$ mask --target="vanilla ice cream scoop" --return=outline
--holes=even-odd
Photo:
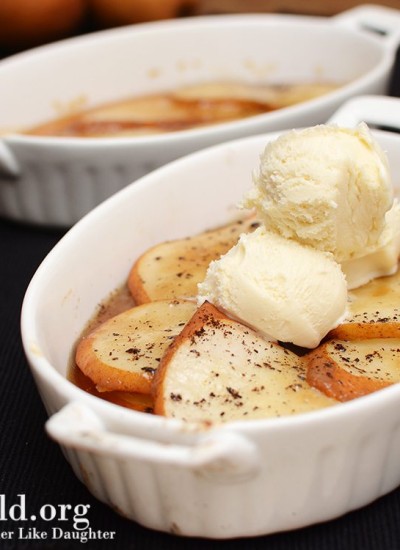
[[[397,199],[395,199],[393,206],[386,214],[386,222],[384,230],[381,237],[382,245],[372,252],[360,257],[342,262],[341,267],[346,277],[348,289],[351,290],[367,283],[375,278],[394,274],[397,271],[400,253],[400,205]]]
[[[347,297],[347,289],[345,277],[340,267],[330,254],[312,248],[282,237],[260,226],[255,232],[247,234],[242,234],[237,244],[223,256],[210,264],[204,281],[198,285],[198,300],[199,304],[207,300],[230,316],[255,329],[268,339],[284,341],[308,348],[316,347],[329,330],[337,326],[343,319],[346,313]]]
[[[393,200],[391,181],[387,158],[370,133],[368,128],[363,122],[354,129],[338,127],[331,125],[320,125],[302,130],[293,130],[282,135],[276,140],[268,144],[261,158],[259,173],[254,176],[254,186],[243,201],[243,206],[256,209],[267,229],[272,230],[284,237],[293,239],[320,250],[331,252],[338,262],[347,261],[373,252],[383,244],[381,239],[385,226],[385,214],[391,207]]]

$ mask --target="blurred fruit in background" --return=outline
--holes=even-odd
[[[188,14],[193,10],[198,3],[198,0],[88,0],[91,13],[96,21],[103,26],[115,26],[136,23],[172,18]]]
[[[0,57],[43,44],[79,34],[112,27],[192,15],[204,15],[230,13],[266,13],[271,12],[329,16],[363,3],[363,0],[195,0],[0,0]],[[373,0],[374,3],[400,9],[400,0]]]
[[[71,36],[100,29],[195,14],[195,10],[202,0],[0,0],[0,55],[6,55]]]
[[[87,5],[87,0],[0,0],[0,48],[7,50],[17,50],[24,49],[48,42],[60,39],[70,35],[76,31],[86,15]]]

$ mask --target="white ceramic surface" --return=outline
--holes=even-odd
[[[70,226],[100,202],[129,183],[167,162],[204,147],[243,136],[324,122],[346,99],[355,95],[385,93],[400,35],[400,11],[365,5],[331,18],[273,15],[238,15],[192,18],[127,27],[91,34],[49,45],[0,61],[1,130],[7,130],[0,140],[0,216],[40,224]],[[350,82],[338,90],[306,103],[240,121],[156,136],[111,139],[53,138],[17,135],[10,130],[37,124],[55,116],[72,104],[83,100],[88,107],[129,95],[149,93],[201,81],[228,79],[252,82],[308,82],[318,78]],[[382,35],[369,29],[386,32]]]
[[[47,424],[48,433],[60,443],[75,473],[95,496],[129,518],[153,529],[189,536],[224,538],[261,535],[296,528],[331,519],[372,501],[400,485],[400,384],[371,395],[330,408],[289,418],[236,422],[203,432],[179,421],[127,410],[94,397],[76,387],[65,378],[75,342],[100,301],[124,282],[134,259],[148,247],[164,240],[187,236],[228,221],[234,213],[234,206],[251,184],[251,175],[267,142],[276,137],[275,133],[238,140],[195,153],[159,169],[121,191],[96,208],[73,227],[46,258],[31,281],[24,300],[21,325],[24,348],[40,393],[50,418]],[[377,138],[388,153],[394,180],[400,180],[399,135],[375,131]],[[391,100],[390,110],[399,121],[400,100]],[[340,123],[347,115],[343,112],[334,119]],[[370,108],[381,99],[369,97]]]

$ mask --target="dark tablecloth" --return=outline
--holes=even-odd
[[[43,229],[0,220],[1,296],[0,345],[0,362],[2,389],[0,402],[1,442],[0,463],[0,548],[45,548],[66,549],[70,548],[169,549],[191,548],[196,549],[227,548],[235,550],[259,549],[278,550],[342,550],[351,549],[400,550],[400,490],[395,491],[364,508],[327,523],[295,531],[257,538],[225,541],[210,541],[199,539],[187,539],[148,530],[119,516],[103,504],[95,500],[87,490],[76,478],[57,445],[48,439],[44,431],[46,414],[35,386],[22,349],[19,324],[21,305],[26,287],[41,261],[63,234],[61,230]],[[56,510],[63,504],[69,504],[73,509],[80,504],[91,504],[87,514],[92,530],[115,532],[113,541],[90,541],[85,544],[66,540],[15,540],[18,528],[22,527],[26,535],[34,535],[33,527],[40,531],[49,531],[60,523],[53,521],[31,520],[30,516],[42,507],[51,515],[51,504]],[[20,521],[9,518],[11,505],[21,502],[25,502],[28,520]],[[14,532],[14,541],[1,539],[7,531]],[[70,519],[62,525],[66,531],[73,529]],[[13,517],[19,517],[17,508]]]

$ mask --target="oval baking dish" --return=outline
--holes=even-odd
[[[147,248],[161,241],[188,236],[226,222],[243,193],[249,187],[252,172],[266,143],[278,135],[274,133],[238,140],[195,153],[159,169],[104,202],[72,228],[47,257],[37,271],[27,290],[22,311],[22,335],[25,352],[50,419],[46,427],[51,436],[60,443],[75,473],[96,497],[124,515],[150,528],[190,536],[217,538],[253,536],[301,527],[333,518],[366,504],[395,488],[400,482],[398,459],[400,448],[400,385],[395,385],[370,395],[326,409],[291,417],[233,422],[204,431],[176,420],[128,410],[90,395],[67,380],[68,365],[77,339],[99,303],[125,281],[133,261]],[[373,123],[394,123],[399,101],[387,98],[364,98],[363,108],[354,107],[358,117],[366,118],[370,112],[374,115]],[[394,181],[400,178],[399,136],[374,130],[376,137],[388,154]],[[338,117],[346,120],[346,111]]]

